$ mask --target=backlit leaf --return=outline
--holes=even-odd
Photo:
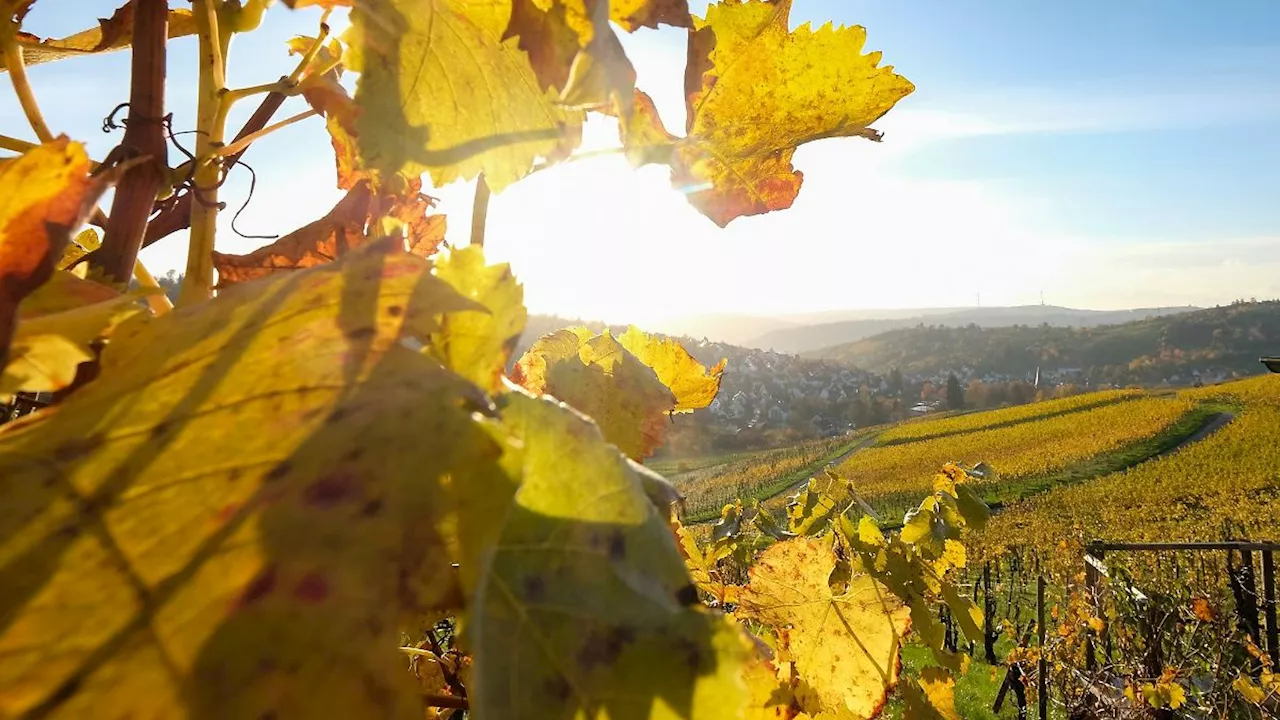
[[[610,0],[610,18],[631,33],[640,27],[656,28],[661,24],[684,28],[693,27],[687,0]]]
[[[513,372],[513,379],[535,394],[549,394],[565,402],[594,419],[607,439],[629,457],[638,461],[648,456],[661,445],[669,424],[668,414],[675,408],[676,398],[654,371],[626,349],[609,332],[593,337],[583,330],[564,330],[541,338],[522,357]]]
[[[550,157],[564,151],[564,142],[573,142],[583,117],[556,104],[555,93],[541,89],[527,57],[514,39],[502,40],[511,16],[511,0],[478,3],[465,0],[369,0],[352,9],[351,66],[360,72],[356,97],[361,109],[358,142],[365,165],[385,175],[402,170],[413,177],[427,170],[435,187],[482,173],[495,193],[524,176],[538,157]]]
[[[50,392],[63,389],[73,383],[79,364],[95,359],[95,353],[90,344],[106,336],[122,321],[143,311],[137,292],[125,296],[108,287],[60,271],[21,303],[17,328],[10,350],[10,359],[0,375],[0,395],[18,392]]]
[[[83,257],[100,246],[101,242],[98,233],[92,228],[86,228],[76,235],[72,242],[69,242],[64,250],[62,258],[57,265],[58,269],[69,269]]]
[[[0,187],[5,189],[0,196],[0,367],[4,367],[16,320],[19,303],[50,277],[62,256],[71,234],[79,227],[104,187],[88,178],[89,160],[82,146],[63,137],[30,150],[19,158],[0,167]]]
[[[789,208],[800,190],[803,175],[791,165],[792,154],[799,145],[829,137],[863,137],[877,141],[881,135],[868,127],[915,87],[888,67],[877,67],[881,53],[863,54],[864,28],[824,26],[814,31],[808,24],[789,30],[791,0],[728,0],[710,6],[690,37],[686,74],[687,132],[671,159],[673,184],[687,193],[692,204],[721,227],[738,217]],[[629,132],[635,139],[665,133],[660,127],[646,133]]]
[[[886,694],[898,680],[900,640],[908,625],[908,610],[882,586],[864,573],[852,576],[845,592],[833,593],[828,581],[837,559],[828,538],[799,538],[776,543],[762,553],[750,570],[750,581],[740,594],[738,614],[788,631],[782,636],[803,682],[796,692],[800,705],[807,713],[847,713],[860,718],[874,717],[884,705]]]
[[[501,378],[511,353],[524,328],[527,316],[523,301],[523,291],[506,263],[486,266],[482,248],[475,245],[450,251],[438,261],[436,275],[449,284],[461,295],[475,302],[481,309],[461,311],[445,314],[441,321],[441,329],[433,335],[429,350],[443,364],[487,391],[495,391],[501,386]]]
[[[110,18],[99,19],[99,26],[60,39],[42,39],[27,33],[18,33],[17,42],[23,50],[23,58],[26,66],[80,56],[121,50],[130,47],[133,37],[133,18],[137,0],[130,0],[116,10]],[[197,29],[190,10],[182,8],[169,9],[168,24],[168,37],[172,39],[196,34]],[[0,72],[6,72],[3,53],[0,49]]]
[[[432,254],[444,237],[443,216],[425,214],[434,203],[412,190],[405,196],[377,197],[365,181],[356,184],[324,217],[248,254],[241,255],[213,252],[213,263],[219,274],[219,287],[223,288],[281,271],[305,269],[328,263],[365,244],[369,238],[366,227],[371,217],[386,211],[405,225],[407,246],[416,254],[426,256]]]
[[[741,675],[749,646],[735,623],[698,605],[673,536],[628,465],[587,420],[559,403],[514,392],[499,396],[498,438],[507,449],[501,463],[520,483],[487,572],[480,587],[467,631],[474,652],[476,676],[470,694],[473,712],[480,718],[672,718],[737,717],[746,701]]]
[[[619,343],[655,372],[660,380],[671,390],[676,399],[675,412],[687,412],[709,406],[719,392],[722,375],[728,360],[723,358],[717,365],[709,369],[700,363],[676,340],[648,334],[634,327],[629,327],[618,339]]]
[[[50,412],[30,416],[0,431],[0,685],[0,716],[99,717],[421,717],[421,705],[398,650],[397,619],[436,609],[457,607],[456,583],[434,521],[447,504],[440,477],[497,457],[499,448],[475,422],[469,405],[483,401],[471,386],[400,342],[403,337],[429,338],[440,314],[469,304],[432,275],[427,261],[377,244],[332,265],[238,286],[207,302],[154,318],[135,317],[117,329],[101,358],[101,374]]]
[[[528,53],[530,62],[541,86],[560,91],[560,101],[573,106],[604,105],[614,98],[629,105],[634,92],[635,72],[610,24],[610,3],[605,0],[513,0],[511,19],[504,36],[517,38],[521,49]]]

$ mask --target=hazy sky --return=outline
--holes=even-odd
[[[878,124],[886,141],[828,140],[803,147],[794,158],[806,181],[792,210],[737,220],[722,231],[686,204],[659,167],[633,172],[619,156],[586,160],[533,176],[493,199],[487,244],[491,258],[511,261],[533,311],[642,323],[676,315],[727,312],[771,314],[842,308],[952,306],[1039,302],[1093,308],[1225,303],[1237,297],[1280,297],[1280,3],[1269,0],[1208,3],[1183,0],[1032,2],[1013,0],[795,0],[793,22],[860,24],[868,28],[868,45],[918,87]],[[237,226],[247,234],[284,233],[324,214],[339,196],[322,119],[311,119],[254,146],[245,158],[258,173],[258,189]],[[88,142],[91,155],[101,159],[120,136],[101,133],[102,117],[127,96],[128,52],[96,60],[70,60],[31,68],[30,75],[52,128]],[[282,41],[296,33],[314,33],[319,12],[290,10],[277,3],[260,32],[236,38],[228,78],[235,87],[270,82],[293,68]],[[682,129],[683,32],[666,30],[623,37],[641,76],[671,130]],[[28,29],[44,36],[72,33],[111,13],[118,0],[43,0],[32,14]],[[171,43],[169,97],[179,128],[194,126],[195,40]],[[432,191],[449,217],[450,241],[463,244],[468,236],[471,187],[460,184]],[[142,253],[153,273],[184,266],[185,236],[175,235]],[[8,89],[0,91],[0,134],[32,137]],[[241,253],[265,243],[230,234],[228,211],[218,249]],[[249,190],[243,168],[225,186],[224,199],[236,210]],[[612,126],[600,121],[588,129],[588,147],[616,146]],[[233,133],[256,103],[247,100],[232,116]],[[295,99],[277,118],[306,108]]]

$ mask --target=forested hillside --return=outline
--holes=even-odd
[[[1006,307],[978,307],[954,309],[924,309],[917,311],[888,310],[877,313],[869,310],[867,316],[773,330],[742,344],[784,352],[801,353],[859,340],[892,330],[925,326],[963,327],[974,324],[987,328],[1007,327],[1019,325],[1036,326],[1043,324],[1056,327],[1089,327],[1118,324],[1199,310],[1193,307],[1169,307],[1116,310],[1098,310],[1078,309],[1048,305],[1027,305]]]
[[[1086,328],[1064,328],[1045,325],[986,328],[975,325],[960,327],[924,326],[890,331],[864,340],[805,353],[807,357],[843,362],[880,374],[897,367],[901,372],[927,375],[966,370],[965,376],[1024,375],[1037,370],[1078,373],[1082,379],[1098,383],[1137,383],[1186,382],[1196,372],[1211,380],[1262,372],[1258,356],[1280,352],[1280,301],[1249,302],[1109,326]]]

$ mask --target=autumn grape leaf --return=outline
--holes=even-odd
[[[646,365],[653,369],[661,381],[672,391],[676,399],[675,412],[688,412],[709,406],[719,392],[722,375],[728,360],[723,358],[717,365],[709,369],[700,364],[678,341],[645,333],[634,327],[629,327],[618,339],[619,343]]]
[[[687,193],[692,204],[721,227],[738,217],[789,208],[800,190],[803,175],[790,164],[795,150],[803,144],[825,138],[858,136],[879,141],[880,134],[869,127],[915,87],[888,66],[878,67],[881,53],[862,54],[866,31],[859,26],[835,28],[828,24],[815,31],[807,24],[789,31],[791,0],[728,0],[709,6],[705,20],[695,20],[695,31],[690,35],[686,81],[687,126],[685,136],[670,158],[673,184]],[[656,126],[645,131],[623,127],[624,142],[665,136],[656,113],[643,116]]]
[[[610,0],[610,18],[630,33],[641,27],[657,28],[660,24],[689,29],[694,24],[690,14],[687,0]]]
[[[529,349],[513,370],[513,379],[535,394],[550,394],[593,418],[607,439],[630,458],[639,461],[651,454],[662,444],[676,400],[654,371],[629,352],[608,331],[592,338],[589,332],[566,330],[542,338]]]
[[[131,47],[133,32],[133,18],[137,0],[129,0],[106,19],[99,19],[99,26],[60,39],[42,39],[25,32],[16,33],[17,44],[22,48],[23,61],[27,66],[74,57],[116,51]],[[168,37],[172,39],[196,34],[197,29],[190,9],[169,9],[168,24]],[[6,72],[3,49],[0,49],[0,72]],[[0,26],[0,32],[6,31]]]
[[[928,667],[922,670],[919,678],[909,680],[903,683],[902,692],[906,708],[906,717],[916,720],[962,720],[956,709],[954,700],[955,680],[944,668]]]
[[[827,580],[837,564],[830,536],[822,538],[799,538],[776,543],[763,552],[749,570],[750,581],[740,594],[738,616],[757,620],[777,628],[803,682],[796,692],[800,707],[810,714],[827,712],[865,718],[874,717],[883,706],[887,693],[897,681],[901,638],[908,626],[908,610],[881,585],[866,574],[853,574],[843,592],[834,592]]]
[[[793,688],[779,677],[778,669],[773,662],[757,655],[748,662],[744,676],[750,695],[750,699],[745,720],[801,720],[800,712],[796,704]]]
[[[70,236],[84,221],[97,199],[107,187],[106,179],[93,180],[88,176],[89,161],[82,145],[62,137],[28,151],[19,158],[0,167],[0,187],[6,190],[0,197],[0,368],[5,366],[17,316],[19,303],[49,278],[62,257]]]
[[[497,397],[500,421],[493,428],[506,451],[500,463],[520,482],[471,610],[466,633],[473,651],[475,676],[469,694],[475,716],[498,718],[671,718],[738,717],[746,701],[741,672],[750,646],[735,623],[699,605],[671,533],[627,463],[588,420],[564,405],[515,391]]]
[[[430,272],[430,263],[383,242],[357,251],[337,263],[230,288],[214,300],[153,318],[138,315],[117,328],[101,357],[101,374],[52,411],[24,418],[0,431],[0,685],[0,717],[74,717],[421,717],[421,705],[398,650],[398,618],[438,609],[459,609],[456,582],[435,521],[450,503],[442,478],[466,469],[469,481],[481,482],[501,450],[472,417],[483,398],[475,388],[400,341],[410,336],[425,341],[438,327],[438,315],[471,305]]]
[[[344,55],[341,45],[335,40],[330,40],[317,54],[315,64],[333,68],[321,75],[313,72],[305,74],[299,88],[302,95],[309,105],[326,119],[326,125],[335,155],[337,184],[340,189],[351,190],[359,181],[370,179],[373,175],[363,168],[357,145],[359,108],[340,82],[343,68],[338,62]],[[315,42],[315,38],[297,35],[287,43],[291,55],[306,53]]]
[[[472,300],[484,309],[459,311],[443,315],[440,330],[434,333],[429,348],[431,353],[445,365],[488,392],[497,391],[508,360],[525,326],[527,315],[523,302],[523,290],[506,263],[486,266],[482,248],[476,245],[450,251],[438,261],[436,275],[449,284],[462,296]]]
[[[133,315],[143,312],[138,292],[123,295],[109,287],[77,277],[66,271],[59,271],[19,306],[19,320],[10,350],[10,359],[0,375],[0,396],[17,392],[53,392],[69,386],[75,378],[78,366],[95,358],[91,343],[108,335],[114,327]]]
[[[520,358],[513,369],[512,379],[518,384],[535,394],[549,394],[547,372],[549,367],[559,361],[577,356],[581,346],[595,335],[589,330],[582,327],[570,327],[549,333],[539,338]]]
[[[88,253],[100,247],[101,241],[97,232],[92,228],[86,228],[76,235],[72,241],[68,243],[61,258],[57,264],[59,270],[71,269]]]
[[[535,160],[565,153],[567,143],[576,143],[583,115],[556,104],[556,93],[541,89],[526,55],[513,39],[502,40],[511,16],[511,0],[476,3],[465,0],[372,0],[355,5],[351,14],[353,25],[348,37],[350,67],[360,72],[355,99],[361,108],[358,140],[363,164],[385,176],[402,170],[412,177],[428,171],[436,187],[483,172],[490,188],[497,193],[529,172]]]
[[[610,3],[604,0],[513,0],[511,18],[503,38],[518,37],[520,48],[528,53],[530,62],[541,86],[560,92],[560,101],[570,106],[599,106],[617,102],[629,105],[635,90],[635,71],[610,24]]]
[[[444,239],[444,216],[425,214],[433,205],[433,201],[411,190],[406,196],[377,197],[365,181],[358,183],[322,218],[306,225],[255,251],[242,255],[213,252],[213,261],[219,275],[219,287],[223,288],[265,276],[278,271],[304,269],[327,263],[368,242],[366,227],[372,215],[378,215],[389,205],[389,212],[406,226],[406,245],[417,255],[430,256]]]

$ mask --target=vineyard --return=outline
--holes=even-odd
[[[1052,550],[1068,539],[1075,554],[1086,539],[1095,537],[1134,540],[1158,540],[1172,538],[1220,538],[1225,527],[1235,527],[1247,537],[1280,538],[1280,399],[1280,377],[1266,376],[1182,393],[1188,402],[1214,402],[1237,406],[1234,419],[1221,430],[1200,441],[1126,471],[1108,475],[1087,483],[1053,490],[999,514],[988,531],[989,541]]]
[[[719,516],[722,505],[740,499],[746,501],[772,497],[816,474],[823,466],[866,441],[871,435],[865,431],[849,436],[814,440],[783,449],[754,453],[747,458],[667,476],[685,498],[683,517],[686,522],[699,522]]]
[[[1026,493],[1045,478],[1080,464],[1156,437],[1195,410],[1194,402],[1178,398],[1142,397],[1002,427],[868,449],[855,453],[836,468],[836,472],[853,483],[862,499],[888,521],[898,517],[915,503],[911,499],[929,488],[934,469],[948,462],[983,463],[991,470],[987,477],[979,482],[979,491],[988,499]]]
[[[1042,717],[1065,717],[1082,709],[1109,717],[1166,717],[1179,707],[1195,717],[1269,717],[1280,697],[1280,677],[1271,670],[1277,651],[1273,552],[1224,552],[1222,548],[1280,548],[1238,540],[1280,536],[1277,444],[1271,440],[1280,430],[1280,378],[1263,377],[1209,388],[1150,394],[1131,390],[1098,393],[1010,409],[910,422],[868,430],[832,474],[817,476],[796,494],[780,493],[757,506],[748,501],[728,507],[718,523],[687,531],[714,549],[733,536],[740,553],[721,560],[724,577],[734,577],[735,567],[788,532],[806,534],[814,517],[859,516],[859,500],[876,513],[882,527],[917,539],[929,515],[911,501],[938,485],[935,469],[951,461],[983,464],[970,480],[972,491],[994,505],[992,519],[969,541],[969,562],[957,567],[955,581],[981,609],[981,629],[972,636],[959,617],[944,610],[935,639],[952,652],[971,654],[975,665],[957,676],[953,696],[960,718],[1015,717],[1040,705]],[[922,683],[929,677],[935,654],[926,632],[903,647],[904,675]],[[1137,540],[1237,538],[1218,545],[1184,544],[1153,552],[1124,552]],[[715,479],[717,466],[708,475],[686,474],[682,492],[697,492],[695,482]],[[889,703],[888,717],[914,717],[901,696]],[[1095,538],[1123,539],[1118,545],[1088,545]]]
[[[1140,396],[1142,392],[1138,390],[1115,390],[1091,393],[990,411],[934,420],[922,419],[903,423],[880,434],[877,440],[876,445],[886,445],[925,440],[995,428],[1092,408]]]
[[[572,327],[545,334],[514,358],[530,314],[513,267],[485,256],[489,202],[530,175],[605,154],[667,169],[673,194],[715,226],[790,208],[802,190],[796,150],[817,139],[884,139],[872,126],[916,87],[867,46],[864,27],[793,19],[790,0],[617,0],[190,0],[126,0],[98,23],[53,0],[0,0],[0,74],[20,111],[0,117],[0,472],[0,718],[428,718],[432,720],[735,720],[898,717],[929,720],[982,717],[993,703],[1024,716],[1032,699],[1069,717],[1260,717],[1280,714],[1280,654],[1272,544],[1254,540],[1280,531],[1280,383],[1272,377],[1182,393],[1108,392],[997,412],[945,417],[748,455],[654,462],[678,415],[709,408],[720,393],[727,360],[704,364],[669,336]],[[289,152],[332,154],[337,205],[245,255],[229,252],[231,173],[255,175],[241,158],[308,120],[328,141]],[[682,86],[642,89],[619,34],[661,28],[684,46]],[[45,63],[77,65],[85,81],[128,80],[129,92],[100,107],[27,69]],[[177,248],[187,267],[173,303],[138,256],[159,241]],[[233,52],[233,38],[270,27],[268,11],[306,31],[254,57]],[[109,153],[52,130],[68,124],[58,106],[120,135]],[[1231,535],[1145,563],[1146,546],[1090,540]],[[653,98],[684,99],[683,136],[668,131]],[[617,130],[616,147],[583,148],[587,117]],[[558,228],[520,228],[515,240],[542,239],[556,263]],[[471,220],[467,244],[445,241],[446,213]],[[470,203],[447,205],[426,191],[466,182]],[[33,21],[55,13],[84,30],[60,38]],[[127,51],[130,63],[111,65],[100,54]]]

